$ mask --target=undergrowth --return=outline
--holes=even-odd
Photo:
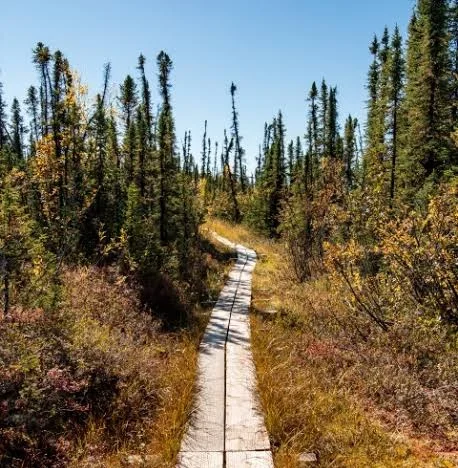
[[[253,351],[257,369],[259,389],[277,468],[299,466],[298,458],[301,453],[312,452],[318,456],[318,466],[349,467],[456,467],[457,427],[456,348],[440,329],[420,329],[404,321],[386,332],[376,331],[367,339],[362,339],[353,325],[353,318],[345,304],[345,292],[335,286],[325,274],[319,274],[315,279],[304,284],[298,284],[288,266],[284,246],[254,234],[242,226],[214,220],[207,223],[207,228],[231,239],[256,249],[260,257],[253,277],[252,328]]]
[[[7,467],[58,467],[63,466],[112,467],[123,466],[132,461],[143,466],[158,467],[174,466],[185,422],[190,411],[198,346],[212,302],[217,298],[231,256],[202,239],[205,264],[199,272],[202,286],[199,297],[185,295],[186,288],[181,288],[180,302],[188,308],[190,317],[185,328],[165,328],[156,315],[142,305],[140,289],[112,267],[67,267],[62,276],[62,297],[58,307],[47,310],[13,309],[8,319],[0,322],[0,465]]]

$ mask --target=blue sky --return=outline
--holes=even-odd
[[[199,157],[204,120],[208,119],[208,132],[213,141],[222,139],[224,128],[229,128],[231,115],[229,87],[232,80],[238,85],[238,108],[249,168],[253,167],[258,146],[262,139],[264,122],[282,109],[290,139],[304,134],[307,110],[306,95],[312,82],[324,78],[330,83],[338,85],[341,120],[350,113],[364,120],[366,95],[365,82],[370,59],[368,45],[374,33],[380,33],[386,24],[391,30],[397,22],[404,33],[414,5],[414,0],[386,0],[382,2],[366,0],[289,0],[279,1],[243,0],[219,1],[202,0],[178,1],[134,0],[119,2],[104,0],[55,1],[9,0],[3,3],[0,33],[0,75],[8,100],[17,95],[22,101],[28,86],[38,80],[31,59],[31,50],[38,41],[62,50],[94,95],[101,87],[103,63],[111,61],[113,86],[117,86],[128,73],[137,76],[136,66],[138,54],[143,53],[147,58],[147,70],[157,104],[155,58],[160,50],[166,50],[174,61],[173,82],[173,102],[179,143],[186,129],[192,130],[194,155]]]

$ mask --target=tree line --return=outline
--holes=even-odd
[[[405,304],[408,297],[416,309],[427,309],[445,323],[458,325],[457,215],[458,153],[458,2],[446,0],[418,0],[409,25],[407,39],[403,40],[398,26],[391,31],[387,28],[368,45],[372,59],[367,78],[367,119],[364,127],[352,116],[346,117],[343,128],[340,124],[337,87],[328,85],[325,80],[313,83],[307,96],[308,116],[303,135],[287,143],[282,111],[266,124],[253,178],[244,184],[229,169],[213,175],[211,184],[215,185],[209,210],[214,214],[237,221],[242,220],[265,235],[284,241],[289,253],[289,262],[298,281],[305,281],[327,268],[345,282],[353,298],[355,310],[383,329],[388,328],[394,308],[391,298],[396,297]],[[234,124],[231,143],[234,147],[241,130]]]
[[[19,100],[13,99],[9,118],[3,93],[0,89],[1,250],[1,268],[3,313],[7,315],[11,305],[19,303],[38,306],[53,300],[45,292],[51,291],[62,264],[76,262],[116,262],[124,273],[132,274],[151,285],[161,274],[186,281],[192,279],[193,262],[198,254],[198,230],[201,214],[196,197],[197,187],[194,175],[194,163],[186,153],[184,164],[177,148],[171,93],[172,59],[163,51],[156,58],[158,83],[161,100],[158,112],[154,113],[150,85],[145,72],[145,56],[138,57],[137,80],[129,75],[124,79],[115,98],[109,99],[111,65],[105,65],[102,90],[95,97],[94,104],[88,105],[87,90],[71,70],[68,60],[59,50],[54,52],[40,42],[33,51],[33,62],[37,68],[39,83],[28,89],[25,103],[28,120],[23,117]]]
[[[200,162],[192,155],[192,132],[185,132],[182,147],[178,148],[171,97],[172,59],[163,51],[157,57],[157,77],[161,101],[158,112],[154,112],[149,81],[145,72],[145,56],[138,57],[137,78],[127,75],[114,100],[109,98],[110,65],[105,65],[102,89],[91,106],[87,104],[87,92],[63,54],[38,43],[32,54],[40,82],[27,91],[25,120],[18,99],[13,100],[9,117],[0,87],[0,144],[2,241],[1,258],[4,312],[24,284],[33,285],[32,291],[40,290],[62,263],[72,261],[113,262],[144,279],[165,275],[192,281],[193,262],[200,256],[198,227],[206,214],[248,224],[263,234],[286,241],[294,274],[303,282],[325,265],[332,250],[335,255],[333,267],[347,274],[338,257],[352,243],[362,246],[365,252],[357,261],[363,276],[388,270],[381,248],[388,235],[387,226],[408,219],[414,226],[408,231],[415,238],[414,217],[427,217],[441,196],[450,201],[445,206],[449,219],[453,219],[458,163],[458,4],[457,0],[418,0],[410,23],[406,42],[397,27],[372,38],[369,49],[372,59],[367,78],[367,121],[364,127],[352,115],[342,120],[339,114],[338,89],[324,80],[313,82],[307,94],[307,121],[302,135],[288,142],[282,111],[265,124],[253,174],[248,173],[237,104],[237,87],[233,82],[227,92],[232,119],[220,142],[210,140],[204,121]],[[414,296],[433,294],[452,321],[458,320],[455,285],[456,265],[446,264],[451,276],[438,282],[445,287],[431,293],[431,285],[422,279],[424,260],[406,259]],[[446,252],[453,257],[450,238]],[[41,302],[46,295],[32,295]]]

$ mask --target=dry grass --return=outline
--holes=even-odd
[[[130,465],[158,468],[174,467],[186,422],[189,417],[192,407],[198,349],[201,337],[205,329],[208,318],[212,308],[212,303],[218,296],[230,267],[230,255],[224,247],[209,246],[209,252],[205,255],[208,273],[204,281],[208,296],[202,306],[198,305],[194,306],[191,328],[174,332],[164,332],[156,334],[153,341],[144,348],[140,347],[132,348],[133,356],[136,362],[141,362],[140,367],[155,375],[155,384],[157,388],[157,405],[151,419],[141,421],[141,435],[135,442],[129,437],[118,438],[123,442],[116,449],[102,454],[96,449],[97,456],[90,452],[97,446],[106,423],[102,420],[94,421],[82,440],[83,455],[76,458],[73,466],[102,467],[115,468]],[[126,389],[127,393],[134,391],[137,383],[133,380],[130,384],[132,388]],[[204,232],[203,239],[209,241]]]
[[[230,267],[230,257],[224,249],[209,246],[205,258],[204,296],[200,298],[206,305],[194,304],[188,326],[184,329],[166,330],[141,304],[139,291],[113,268],[79,267],[66,270],[62,280],[63,297],[59,309],[50,311],[18,311],[13,321],[0,323],[0,465],[15,467],[119,467],[126,466],[171,467],[175,465],[184,426],[191,409],[198,346],[212,306],[211,301],[217,297]]]
[[[124,434],[116,434],[117,444],[111,447],[107,445],[105,430],[107,425],[104,419],[92,420],[86,432],[80,441],[80,445],[73,462],[70,466],[101,467],[118,467],[125,466],[130,457],[137,459],[140,466],[157,467],[173,467],[179,449],[183,428],[189,412],[192,400],[197,354],[198,334],[179,333],[175,337],[167,336],[159,337],[147,346],[156,348],[155,356],[151,356],[145,368],[153,378],[152,367],[160,367],[155,374],[155,384],[157,388],[157,405],[150,418],[142,418],[136,439],[126,438]],[[133,379],[125,392],[136,392],[137,384]],[[134,354],[140,358],[148,353],[144,348]]]
[[[260,392],[277,468],[298,467],[298,454],[311,451],[318,455],[320,466],[345,467],[456,467],[456,459],[439,457],[434,451],[434,445],[412,423],[412,419],[406,410],[407,401],[398,401],[399,396],[407,400],[410,394],[400,392],[416,377],[400,362],[407,357],[386,343],[373,342],[363,347],[353,340],[353,331],[346,330],[342,299],[324,277],[305,285],[297,285],[285,266],[282,246],[255,235],[247,229],[212,219],[205,227],[230,239],[251,246],[261,255],[253,279],[253,296],[252,339]],[[372,354],[366,358],[360,356],[366,352]],[[383,404],[386,399],[391,412]],[[392,378],[392,386],[387,385]]]

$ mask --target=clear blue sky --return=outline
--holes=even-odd
[[[179,143],[186,129],[192,129],[194,155],[199,157],[204,120],[209,120],[209,137],[222,141],[223,128],[229,128],[231,119],[229,87],[232,80],[238,85],[238,106],[242,133],[250,169],[253,167],[258,145],[262,140],[264,122],[282,109],[289,138],[304,134],[307,108],[306,95],[312,82],[323,78],[338,86],[341,120],[350,113],[364,120],[366,95],[365,82],[370,59],[368,45],[374,33],[380,33],[386,24],[391,30],[397,22],[405,33],[415,0],[386,0],[382,2],[367,0],[286,0],[282,1],[240,0],[223,1],[213,0],[132,0],[128,1],[88,0],[64,1],[6,0],[1,7],[0,46],[0,76],[8,99],[17,96],[22,100],[29,85],[38,81],[31,59],[31,50],[38,41],[62,50],[94,95],[101,87],[103,63],[112,62],[112,82],[117,86],[128,72],[136,77],[137,56],[142,52],[147,58],[147,69],[152,87],[156,93],[155,58],[160,50],[166,50],[174,61],[173,84],[173,102]]]

